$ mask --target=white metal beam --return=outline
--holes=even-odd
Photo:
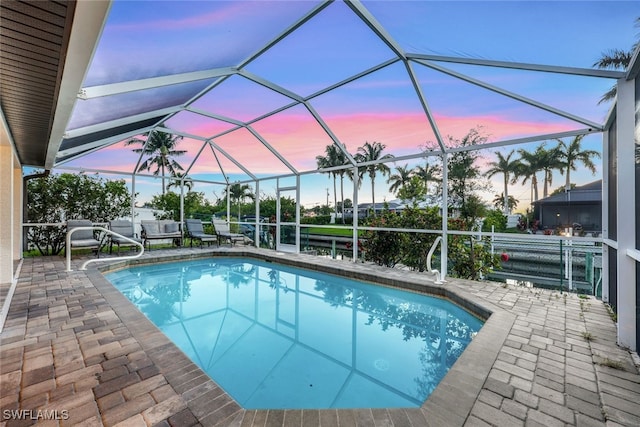
[[[483,88],[546,111],[554,114],[599,130],[602,130],[602,125],[596,123],[578,116],[569,113],[555,108],[534,100],[514,93],[457,72],[438,65],[428,61],[418,60],[416,62],[435,70]]]
[[[264,87],[282,95],[298,102],[299,103],[303,102],[303,97],[287,89],[280,86],[261,77],[249,72],[245,70],[241,70],[238,74],[249,80]]]
[[[231,67],[221,68],[201,71],[163,76],[137,80],[133,80],[122,82],[82,88],[78,94],[78,98],[85,100],[89,99],[126,93],[185,83],[231,75],[237,73],[238,69]]]
[[[405,61],[405,66],[413,86],[416,93],[436,139],[443,153],[446,149],[446,148],[438,126],[432,114],[427,101],[413,69],[411,64],[407,61]]]
[[[623,72],[607,70],[583,68],[546,65],[481,59],[456,57],[411,53],[406,53],[407,59],[434,61],[455,63],[493,67],[534,71],[594,77],[617,79],[624,76]]]
[[[304,104],[307,109],[318,123],[332,140],[334,144],[338,147],[349,161],[351,165],[356,165],[356,161],[353,156],[349,153],[330,128],[315,109],[310,103],[306,102]]]
[[[232,156],[223,149],[212,140],[209,140],[209,144],[214,148],[224,155],[229,160],[233,163],[239,168],[253,180],[259,179]]]
[[[345,0],[345,4],[378,36],[398,58],[407,59],[404,50],[378,21],[362,4],[359,0]]]
[[[82,155],[86,155],[95,151],[101,149],[137,135],[143,134],[153,129],[153,125],[142,129],[138,129],[103,139],[80,145],[76,147],[64,150],[60,150],[57,157],[61,158],[70,156],[80,152]],[[61,164],[71,161],[74,158],[70,158],[56,164],[56,167]]]
[[[109,121],[70,130],[64,133],[63,138],[68,139],[86,135],[102,131],[116,127],[125,126],[129,124],[147,120],[156,117],[165,116],[182,110],[182,106],[175,106],[147,112]]]
[[[298,172],[294,166],[292,165],[274,148],[256,131],[250,126],[246,126],[246,129],[257,139],[277,158],[294,174],[298,175]]]
[[[54,117],[49,137],[44,167],[49,170],[54,166],[58,150],[62,142],[64,134],[72,114],[77,97],[76,97],[89,66],[111,6],[111,1],[96,0],[94,1],[76,2],[72,28],[68,45],[67,54],[64,60],[64,71],[59,86],[59,93],[55,108]]]
[[[463,147],[447,148],[448,153],[471,151],[482,149],[494,148],[512,145],[543,141],[553,139],[558,139],[562,138],[601,132],[601,131],[588,128],[590,129],[580,129],[572,131],[560,132],[513,139],[500,141],[478,145],[474,145]]]

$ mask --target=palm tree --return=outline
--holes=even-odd
[[[511,150],[505,158],[500,151],[494,152],[499,160],[488,163],[489,168],[484,175],[489,178],[491,178],[498,174],[503,174],[504,193],[503,191],[504,199],[503,205],[504,209],[504,215],[509,215],[511,208],[509,202],[508,187],[509,183],[514,183],[516,174],[519,168],[521,167],[518,159],[511,159],[515,150]]]
[[[393,155],[389,154],[381,155],[386,146],[379,142],[372,142],[374,143],[365,142],[363,146],[359,147],[356,156],[357,163],[371,162],[381,160],[390,159],[394,157]],[[374,216],[376,215],[375,202],[375,178],[378,171],[384,176],[390,175],[390,168],[383,163],[376,163],[365,166],[361,170],[361,176],[366,172],[369,176],[371,180],[372,199],[373,211]]]
[[[603,52],[601,58],[593,64],[593,66],[602,69],[614,69],[625,70],[630,64],[633,53],[640,44],[640,40],[639,42],[634,43],[630,50],[626,51],[619,49],[611,49],[605,52]],[[601,97],[599,104],[614,99],[617,93],[617,86],[615,85]],[[640,17],[637,17],[635,23],[635,27],[640,27]]]
[[[344,209],[344,179],[345,175],[350,178],[350,171],[347,169],[340,169],[335,172],[340,178],[341,202],[341,215],[342,223],[345,224]],[[336,150],[337,154],[336,157],[338,165],[344,165],[350,163],[346,155],[346,147],[344,143],[339,143],[342,148]]]
[[[566,176],[565,188],[569,189],[571,184],[570,177],[570,172],[576,170],[577,163],[581,163],[594,174],[596,173],[596,168],[591,158],[601,158],[600,153],[594,150],[581,150],[581,142],[584,136],[585,135],[578,135],[568,144],[558,138],[559,146],[559,154],[562,164],[561,174],[566,172]]]
[[[404,165],[395,168],[397,173],[390,175],[387,180],[387,184],[391,184],[388,190],[392,193],[397,193],[397,191],[404,187],[410,182],[412,175],[412,170],[408,169],[408,165]]]
[[[241,210],[241,205],[247,198],[255,201],[255,197],[250,186],[246,184],[235,183],[228,186],[226,191],[228,191],[229,197],[234,202],[238,204],[238,220],[240,220]]]
[[[142,145],[142,148],[133,149],[133,152],[142,154],[149,157],[145,160],[139,166],[135,172],[149,171],[154,167],[153,175],[162,177],[162,194],[166,194],[165,179],[165,175],[167,171],[172,176],[176,176],[177,171],[182,171],[184,168],[171,157],[184,155],[186,150],[176,150],[176,147],[183,137],[163,132],[153,131],[148,134],[147,139],[133,138],[125,142],[125,146],[134,145]]]
[[[194,181],[190,178],[186,178],[184,174],[179,172],[175,174],[175,180],[171,180],[167,186],[167,190],[168,190],[172,187],[180,187],[180,180],[183,179],[183,186],[188,188],[187,189],[189,193],[192,190],[194,186]]]
[[[347,159],[343,151],[334,144],[330,144],[325,147],[325,156],[316,156],[316,160],[318,169],[328,168],[343,165],[347,163]],[[337,216],[337,202],[336,179],[339,175],[341,180],[341,200],[344,201],[344,196],[343,181],[345,173],[345,170],[333,170],[328,172],[333,179],[334,208]],[[342,213],[344,212],[344,208],[342,208]],[[344,213],[342,216],[344,221]]]
[[[538,186],[537,173],[544,169],[544,161],[545,157],[544,148],[542,145],[537,147],[535,151],[531,152],[523,149],[518,150],[520,157],[517,168],[516,167],[515,179],[523,178],[522,185],[529,181],[531,182],[531,202],[538,201]]]
[[[426,192],[428,193],[428,183],[431,181],[438,183],[441,182],[441,167],[437,165],[429,165],[428,163],[424,166],[420,165],[416,167],[414,171],[414,175],[422,179],[424,182]]]
[[[562,170],[563,164],[561,157],[560,147],[558,146],[548,150],[544,148],[540,150],[541,163],[544,174],[543,183],[543,197],[547,198],[549,189],[553,182],[553,170]]]
[[[502,194],[497,194],[495,195],[493,200],[493,204],[496,209],[503,209],[504,211],[504,205],[506,198],[504,197],[504,193],[500,193]],[[508,196],[508,205],[509,211],[515,209],[519,201],[520,200],[516,199],[512,196]]]

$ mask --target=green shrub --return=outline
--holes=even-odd
[[[300,224],[322,225],[326,225],[330,224],[331,219],[331,215],[317,215],[319,216],[311,217],[302,217],[300,221],[302,223]]]
[[[488,211],[484,220],[482,228],[482,231],[486,231],[488,232],[492,230],[493,225],[495,232],[505,232],[507,227],[507,218],[501,211],[494,209],[489,211]]]
[[[71,219],[87,219],[93,222],[107,222],[111,220],[130,215],[131,209],[131,195],[124,180],[107,180],[100,178],[98,174],[93,175],[64,173],[59,175],[55,174],[30,180],[27,185],[27,214],[28,222],[43,223],[59,223]],[[64,247],[66,232],[65,227],[30,227],[28,234],[28,239],[38,250],[43,255],[55,255],[60,253]]]

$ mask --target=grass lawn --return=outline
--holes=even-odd
[[[349,237],[353,236],[353,232],[351,228],[342,228],[332,229],[316,227],[305,227],[301,229],[301,235],[303,235],[308,231],[309,234],[332,236]],[[359,233],[361,236],[363,232],[359,231]]]

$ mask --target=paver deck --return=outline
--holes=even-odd
[[[62,257],[25,258],[0,340],[0,426],[42,425],[47,426],[195,426],[458,426],[640,426],[640,376],[630,353],[616,345],[616,327],[603,303],[593,298],[583,299],[574,294],[494,283],[453,280],[439,288],[426,275],[300,255],[285,255],[288,262],[310,262],[318,269],[337,267],[353,277],[372,276],[391,286],[404,281],[417,290],[427,284],[432,291],[444,293],[475,309],[492,313],[480,332],[424,405],[416,409],[294,410],[245,411],[196,366],[96,270],[66,272]],[[171,258],[209,254],[214,252],[241,253],[252,250],[246,248],[205,250],[185,248],[153,252],[145,257]]]

